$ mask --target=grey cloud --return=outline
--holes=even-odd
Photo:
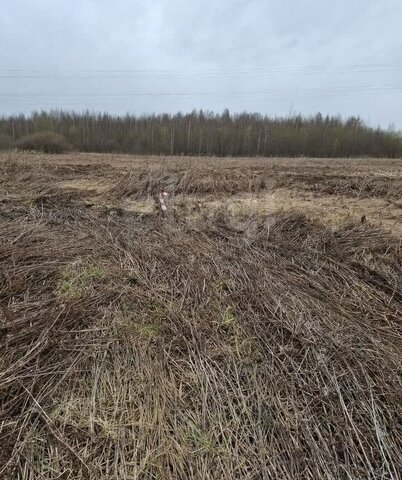
[[[0,21],[0,113],[5,114],[44,108],[86,109],[125,113],[190,111],[195,107],[220,111],[227,106],[232,111],[252,110],[273,115],[285,115],[289,112],[311,114],[319,110],[325,114],[360,115],[375,125],[392,123],[402,129],[402,37],[400,33],[402,6],[400,0],[340,0],[336,2],[283,0],[192,0],[121,0],[113,2],[109,0],[15,0],[2,4]],[[118,71],[112,70],[144,70],[147,75]],[[100,73],[83,71],[96,69],[105,70]],[[181,95],[140,95],[165,93]]]

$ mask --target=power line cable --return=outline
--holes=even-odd
[[[385,63],[383,64],[361,64],[339,65],[314,65],[297,68],[290,66],[280,66],[268,67],[266,66],[231,69],[178,70],[172,69],[142,69],[134,70],[126,69],[68,69],[64,70],[58,69],[0,69],[0,79],[75,79],[98,78],[117,79],[143,77],[160,78],[182,76],[180,77],[192,76],[196,76],[204,78],[208,77],[212,78],[251,75],[294,74],[303,74],[312,75],[327,73],[336,74],[355,73],[375,73],[387,71],[388,73],[399,71],[402,67],[402,63]]]
[[[23,92],[25,93],[15,92],[1,93],[0,98],[20,98],[24,99],[29,98],[88,98],[129,97],[158,97],[171,96],[176,97],[219,96],[242,96],[265,95],[269,96],[299,94],[303,95],[314,94],[320,95],[328,93],[341,94],[347,91],[353,93],[384,91],[395,91],[402,90],[402,85],[386,85],[382,86],[364,85],[352,85],[350,86],[324,87],[316,88],[293,89],[289,88],[285,89],[274,89],[266,91],[211,91],[189,92],[116,92],[111,93],[107,92],[95,93],[90,92],[84,93],[69,93],[59,92],[43,93]]]

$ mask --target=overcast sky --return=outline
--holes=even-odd
[[[277,116],[292,113],[313,114],[319,111],[325,114],[358,115],[373,125],[402,127],[402,0],[84,0],[0,0],[0,115],[52,108],[99,111],[119,114],[188,111],[195,109],[221,111],[227,107],[232,113],[246,110]]]

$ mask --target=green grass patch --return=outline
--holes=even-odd
[[[61,297],[73,299],[82,297],[88,293],[93,287],[97,283],[106,279],[107,274],[103,267],[99,265],[91,263],[86,263],[80,260],[67,265],[62,269],[56,290],[56,294]]]

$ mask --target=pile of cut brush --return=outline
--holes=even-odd
[[[6,479],[261,479],[400,479],[402,439],[401,368],[402,244],[386,233],[367,225],[348,225],[332,232],[300,216],[236,217],[223,210],[212,216],[161,220],[156,214],[143,217],[127,212],[113,219],[61,192],[56,200],[28,204],[26,200],[0,201],[0,477]]]

